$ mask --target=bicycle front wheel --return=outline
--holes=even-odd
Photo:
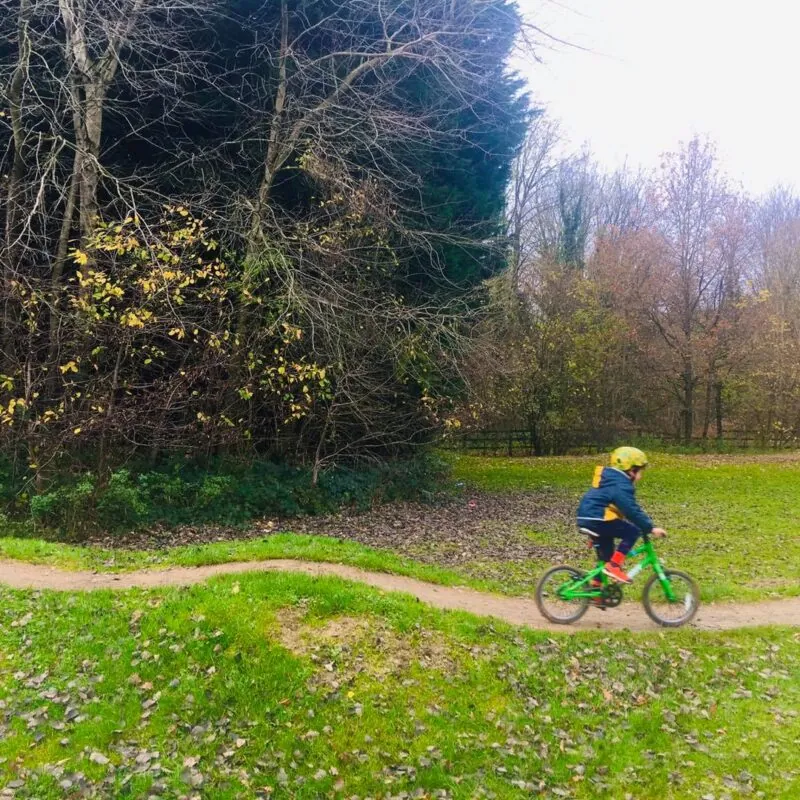
[[[675,570],[664,570],[665,579],[669,586],[673,599],[670,598],[666,588],[657,574],[653,574],[643,589],[642,601],[646,612],[650,618],[658,624],[665,627],[679,627],[691,621],[697,612],[700,603],[698,586],[688,574]]]
[[[535,599],[538,608],[542,615],[551,622],[558,624],[569,624],[574,622],[584,615],[588,607],[589,598],[585,597],[565,598],[561,593],[562,589],[575,581],[583,578],[586,572],[567,566],[556,566],[547,571],[540,580],[536,588]]]

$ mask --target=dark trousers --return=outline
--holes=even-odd
[[[633,548],[640,535],[640,530],[633,524],[624,520],[613,520],[611,521],[594,521],[582,523],[582,526],[587,528],[598,534],[595,544],[599,557],[604,561],[609,561],[617,548],[625,556]],[[619,538],[619,545],[615,547],[615,542]]]

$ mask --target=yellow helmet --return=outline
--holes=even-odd
[[[627,472],[635,468],[642,468],[648,465],[648,460],[646,454],[638,448],[627,446],[617,448],[613,451],[610,457],[610,465],[624,472]]]

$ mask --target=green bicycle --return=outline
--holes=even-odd
[[[542,615],[551,622],[558,624],[570,624],[581,618],[590,606],[603,609],[617,607],[623,600],[622,586],[608,578],[604,572],[604,562],[598,558],[597,566],[588,572],[564,565],[552,567],[541,578],[536,588],[535,601]],[[634,566],[627,570],[629,577],[633,578],[645,569],[652,569],[653,573],[643,588],[642,601],[645,611],[654,622],[665,627],[679,627],[691,621],[700,606],[699,589],[695,581],[685,572],[664,568],[649,536],[645,535],[642,544],[630,552],[629,558],[642,557]],[[588,537],[591,545],[597,550],[595,533],[581,527],[580,532]]]

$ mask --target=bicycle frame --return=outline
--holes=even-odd
[[[604,588],[610,582],[604,571],[605,562],[598,561],[597,566],[580,579],[566,583],[559,588],[558,593],[562,599],[567,600],[602,597]],[[629,554],[629,558],[643,557],[628,572],[629,577],[634,578],[642,571],[649,568],[654,570],[659,579],[668,600],[674,603],[676,599],[671,584],[665,574],[652,542],[648,536],[644,536],[642,544],[633,549]],[[600,580],[601,586],[590,586],[593,580]]]

